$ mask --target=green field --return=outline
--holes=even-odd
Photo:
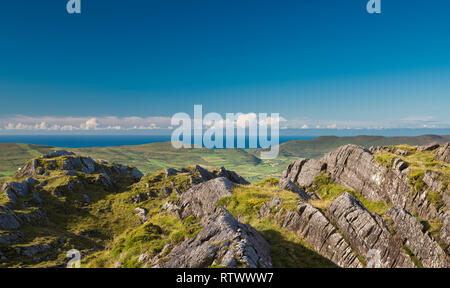
[[[174,149],[170,143],[154,143],[142,145],[98,148],[90,148],[66,149],[82,155],[126,165],[132,165],[138,168],[144,173],[151,173],[168,167],[179,168],[191,166],[198,164],[207,167],[214,167],[223,166],[236,172],[252,182],[256,182],[269,177],[279,177],[288,164],[300,157],[307,158],[318,158],[326,153],[346,144],[354,144],[366,147],[384,145],[398,145],[402,144],[415,145],[422,145],[434,142],[444,143],[450,141],[450,136],[425,135],[416,137],[393,137],[389,138],[378,136],[335,137],[331,136],[320,137],[313,140],[306,140],[286,142],[280,145],[280,156],[275,160],[260,160],[260,150],[224,149],[213,150],[207,149]],[[0,180],[6,178],[11,175],[28,160],[38,156],[61,148],[24,144],[2,143],[0,147]]]

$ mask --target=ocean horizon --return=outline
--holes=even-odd
[[[171,134],[159,135],[106,135],[95,134],[79,135],[68,134],[58,135],[31,135],[0,135],[0,143],[19,143],[57,147],[66,148],[81,148],[102,147],[125,146],[139,145],[155,143],[171,142]],[[366,129],[339,129],[306,129],[299,135],[293,133],[300,130],[284,130],[282,135],[279,136],[279,143],[300,140],[312,140],[318,137],[325,136],[348,137],[364,135],[389,137],[402,136],[410,137],[424,135],[450,135],[450,129],[382,129],[378,130]],[[249,148],[249,138],[247,135],[245,148]],[[235,137],[235,144],[238,138]]]
[[[154,143],[171,142],[171,135],[0,135],[0,143],[20,143],[27,144],[48,146],[66,148],[83,148],[102,147],[125,146],[140,145]],[[298,140],[311,140],[318,137],[314,136],[280,136],[279,140],[280,144],[286,142]],[[246,148],[249,148],[248,137],[246,137]],[[235,136],[235,143],[237,138]]]

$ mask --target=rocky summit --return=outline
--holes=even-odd
[[[67,251],[74,249],[80,251],[82,267],[202,268],[209,267],[232,267],[265,268],[269,267],[428,268],[448,268],[450,264],[450,158],[450,143],[442,144],[433,143],[423,146],[381,146],[366,148],[350,144],[342,146],[318,159],[299,158],[288,166],[279,178],[268,178],[258,183],[250,183],[238,174],[223,167],[218,168],[195,165],[183,168],[168,168],[145,176],[137,168],[96,159],[64,150],[54,151],[30,160],[0,185],[0,267],[64,267],[68,264]]]

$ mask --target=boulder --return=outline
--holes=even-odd
[[[225,177],[219,177],[199,184],[191,188],[180,196],[178,204],[181,218],[184,219],[192,215],[199,219],[214,213],[218,201],[225,196],[231,196],[235,184]]]
[[[134,209],[134,213],[141,221],[143,224],[146,220],[146,217],[148,213],[148,210],[144,208],[138,207],[137,207]]]

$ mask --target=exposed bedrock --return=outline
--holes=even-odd
[[[296,211],[286,211],[277,209],[281,204],[280,199],[277,197],[262,207],[259,214],[260,217],[273,217],[276,222],[285,229],[294,233],[303,239],[313,247],[317,253],[330,260],[337,265],[341,267],[346,267],[359,268],[363,267],[362,263],[358,260],[357,256],[337,229],[333,225],[318,209],[307,203],[299,203],[298,207]]]
[[[202,268],[212,266],[229,267],[269,268],[273,266],[270,255],[270,245],[254,228],[247,224],[243,224],[238,221],[224,208],[218,208],[215,212],[203,220],[203,229],[196,237],[186,240],[177,246],[170,252],[168,256],[161,259],[154,259],[153,261],[159,263],[155,267],[184,268]]]
[[[415,267],[414,263],[404,251],[401,244],[396,241],[387,228],[380,216],[371,214],[363,205],[360,201],[348,193],[345,193],[339,197],[330,205],[329,210],[331,219],[335,222],[339,229],[346,237],[352,246],[367,262],[369,266],[374,265],[375,267],[379,266],[383,268],[392,268]]]
[[[393,207],[388,210],[387,215],[389,215],[393,222],[393,227],[397,235],[403,240],[405,244],[421,262],[425,268],[437,268],[448,267],[448,257],[446,253],[429,235],[422,232],[423,226],[417,219],[404,209],[400,207]]]

